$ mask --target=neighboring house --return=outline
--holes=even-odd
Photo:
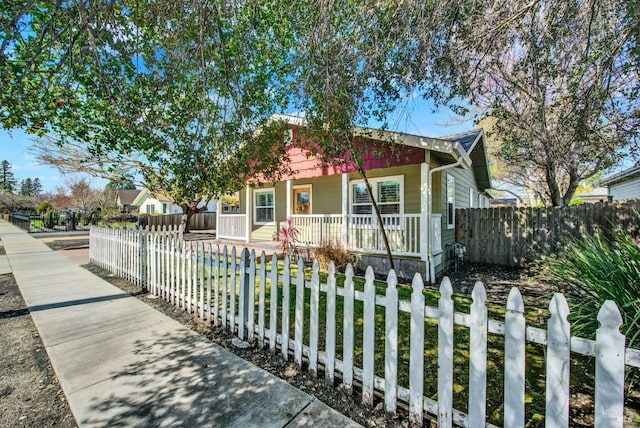
[[[129,213],[137,210],[138,206],[134,204],[134,202],[141,191],[137,189],[129,190],[131,189],[121,189],[117,190],[116,199],[116,203],[121,213]]]
[[[613,200],[620,200],[640,198],[640,163],[637,163],[636,165],[621,172],[604,179],[601,183],[601,186],[607,186],[609,190],[608,193],[609,197]]]
[[[156,214],[181,214],[183,211],[181,207],[173,202],[171,198],[163,194],[157,193],[154,198],[148,189],[142,189],[134,201],[138,209],[139,214],[148,214],[152,215]],[[207,206],[207,211],[214,212],[216,211],[216,201],[211,201]]]
[[[582,192],[574,197],[586,203],[594,203],[606,201],[608,200],[608,187],[597,187],[588,191]]]
[[[486,191],[491,185],[483,130],[479,129],[442,138],[434,138],[398,133],[356,129],[356,134],[371,140],[370,135],[381,136],[373,141],[383,153],[392,139],[397,143],[401,155],[377,157],[372,153],[365,155],[365,169],[383,217],[398,274],[408,278],[418,271],[427,279],[435,279],[435,273],[443,269],[447,245],[455,240],[455,208],[488,206],[488,195]],[[387,270],[384,246],[365,184],[351,162],[338,168],[321,164],[317,158],[307,156],[307,151],[294,143],[288,145],[287,150],[294,173],[278,183],[262,183],[258,186],[248,186],[240,194],[238,214],[225,214],[219,208],[218,237],[225,239],[239,239],[247,242],[274,241],[289,215],[300,232],[300,241],[312,247],[327,241],[342,243],[347,249],[357,254],[360,261],[383,273]],[[300,118],[278,116],[290,124],[290,141],[296,142],[298,134],[305,125]]]
[[[516,198],[501,198],[499,199],[492,199],[490,202],[490,206],[493,207],[517,207],[518,205],[518,199]]]

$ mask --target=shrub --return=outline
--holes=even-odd
[[[560,255],[549,260],[549,273],[558,282],[567,286],[568,301],[571,311],[570,316],[572,335],[587,337],[593,337],[598,326],[597,313],[605,300],[613,300],[619,308],[623,321],[621,332],[627,337],[626,346],[636,348],[640,347],[640,247],[627,232],[617,230],[612,240],[599,236],[587,235],[581,240],[572,240]]]
[[[333,260],[337,272],[344,272],[345,269],[348,263],[354,263],[354,256],[346,250],[342,244],[332,241],[324,242],[314,250],[315,259],[317,258],[321,269],[327,271],[331,260]]]
[[[54,228],[57,224],[59,218],[59,214],[53,210],[49,209],[43,214],[42,219],[44,227],[49,229]]]
[[[37,208],[37,212],[39,213],[43,213],[53,208],[50,202],[45,202],[47,201],[40,203]]]
[[[285,226],[280,229],[279,236],[279,243],[280,247],[284,253],[293,256],[295,252],[296,248],[296,243],[299,237],[299,230],[294,226],[292,217],[288,217]]]

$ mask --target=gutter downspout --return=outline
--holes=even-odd
[[[463,163],[464,159],[461,155],[455,163],[440,166],[429,170],[427,188],[428,186],[428,193],[429,197],[427,201],[427,217],[428,225],[427,247],[428,253],[427,257],[429,266],[429,277],[428,279],[430,284],[435,284],[435,268],[433,260],[431,232],[432,230],[431,221],[433,201],[432,184],[432,177],[433,173],[457,167]]]

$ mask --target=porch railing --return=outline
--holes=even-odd
[[[343,216],[339,214],[316,214],[314,215],[293,215],[293,224],[299,231],[298,241],[304,245],[316,246],[326,242],[343,243]],[[381,215],[386,230],[391,250],[394,255],[420,256],[420,214],[405,214],[401,215]],[[381,254],[386,252],[382,235],[377,218],[371,215],[352,215],[347,215],[348,227],[346,248],[350,250]],[[220,214],[218,220],[218,237],[229,239],[246,239],[246,214]]]
[[[403,215],[382,215],[382,219],[392,253],[396,255],[420,256],[420,214],[405,214]],[[349,215],[349,225],[348,248],[354,250],[375,253],[382,253],[386,252],[382,235],[377,218],[371,215]]]
[[[327,214],[323,215],[293,215],[293,223],[299,232],[298,241],[302,243],[314,246],[329,241],[338,243],[342,241],[342,215],[338,214]]]
[[[218,214],[217,229],[217,238],[234,239],[245,239],[247,235],[246,222],[246,214]]]

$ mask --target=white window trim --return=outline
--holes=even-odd
[[[475,191],[474,190],[471,186],[469,189],[469,208],[474,208]]]
[[[293,213],[289,213],[289,215],[312,215],[313,213],[313,188],[312,184],[306,184],[302,185],[296,185],[292,186],[292,191],[291,195],[292,199],[292,204],[291,208],[294,212]],[[309,206],[310,214],[295,214],[295,206],[296,202],[293,198],[295,189],[300,189],[301,188],[309,188]]]
[[[258,189],[254,190],[253,195],[253,220],[254,218],[253,225],[273,225],[277,223],[275,221],[276,217],[276,207],[275,192],[275,188],[269,188],[267,189]],[[273,207],[272,205],[273,213],[273,221],[269,222],[261,222],[257,221],[257,211],[258,207],[256,203],[256,198],[259,193],[273,193]]]
[[[446,174],[446,186],[445,190],[446,196],[446,202],[445,209],[447,224],[447,229],[451,230],[455,228],[455,220],[456,198],[456,191],[455,176],[448,174]],[[453,194],[451,204],[452,202],[452,219],[449,218],[449,183],[451,182],[453,187],[452,190]]]
[[[400,185],[400,190],[399,211],[398,216],[404,216],[404,175],[398,175],[394,176],[385,176],[367,179],[372,187],[373,194],[376,201],[378,196],[377,187],[378,182],[391,181],[399,181]],[[356,180],[351,180],[349,184],[349,209],[351,214],[353,214],[353,184],[359,184],[364,183],[364,179],[360,179]],[[375,217],[375,212],[372,211],[371,217]],[[386,214],[382,214],[383,217],[388,215]]]

